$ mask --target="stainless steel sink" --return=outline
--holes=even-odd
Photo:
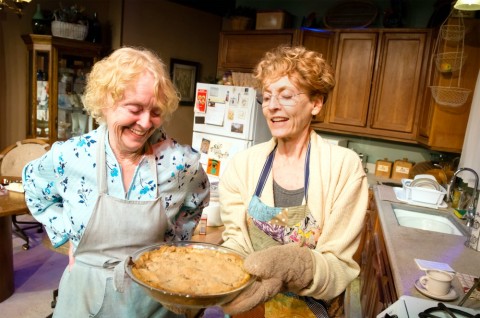
[[[445,212],[440,212],[439,210],[415,208],[408,206],[398,206],[392,205],[395,216],[400,226],[414,228],[428,231],[463,236],[468,236],[468,231],[456,220],[454,216]]]

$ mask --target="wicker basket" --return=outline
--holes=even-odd
[[[463,66],[467,57],[467,55],[462,52],[447,52],[445,53],[440,53],[436,54],[435,59],[436,66],[439,72],[444,73],[449,73],[459,71]]]
[[[465,26],[463,25],[442,25],[441,28],[441,32],[442,38],[448,41],[459,41],[463,40],[465,33]]]
[[[70,23],[59,21],[52,21],[51,27],[52,35],[54,36],[79,40],[85,40],[88,32],[88,28],[86,25]]]
[[[455,87],[434,86],[430,86],[433,98],[438,104],[446,106],[457,107],[462,106],[466,101],[471,91],[470,89]]]

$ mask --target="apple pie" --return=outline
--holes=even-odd
[[[202,249],[187,247],[169,246],[165,245],[156,250],[145,252],[137,259],[132,267],[132,272],[136,278],[150,286],[155,288],[174,293],[193,295],[213,295],[228,292],[236,289],[247,283],[251,277],[243,268],[243,260],[240,256],[233,253],[227,253],[210,249]]]

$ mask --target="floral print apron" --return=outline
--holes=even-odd
[[[149,245],[162,242],[167,225],[167,221],[164,209],[157,191],[157,198],[152,201],[138,201],[121,199],[109,196],[107,192],[105,153],[105,129],[98,142],[97,168],[97,180],[99,188],[99,195],[95,207],[84,234],[74,254],[75,262],[71,269],[67,268],[62,277],[60,283],[58,300],[54,312],[54,317],[161,317],[184,317],[173,314],[149,296],[135,283],[126,276],[124,269],[124,263],[127,257],[140,248]],[[154,160],[150,160],[151,172],[156,176],[156,168]]]
[[[305,177],[304,184],[304,202],[301,206],[285,207],[272,207],[265,204],[259,199],[271,171],[276,150],[276,147],[269,155],[262,170],[255,192],[249,204],[247,215],[247,226],[252,244],[255,251],[262,250],[272,246],[285,244],[296,242],[308,247],[314,249],[321,231],[317,222],[310,212],[307,205],[308,194],[310,145],[309,143],[307,150],[305,161],[304,173]],[[289,292],[277,294],[272,300],[265,303],[265,317],[270,318],[290,318],[294,317],[311,318],[319,318],[328,317],[324,302],[308,297],[300,296]]]

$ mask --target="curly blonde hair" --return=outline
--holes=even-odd
[[[163,120],[168,121],[178,107],[179,100],[179,96],[178,92],[171,81],[162,60],[153,52],[144,48],[123,47],[116,50],[107,57],[94,64],[93,68],[87,78],[87,83],[84,96],[84,104],[85,108],[94,119],[100,124],[105,122],[102,109],[112,107],[124,97],[125,90],[135,85],[140,76],[146,72],[152,73],[155,81],[154,86],[156,106],[160,109]]]
[[[324,103],[328,95],[335,85],[334,72],[333,68],[327,63],[320,53],[306,49],[305,47],[299,46],[294,47],[280,46],[266,53],[262,59],[257,65],[254,70],[254,76],[258,81],[262,88],[267,86],[284,76],[288,76],[291,81],[301,89],[306,91],[311,98],[323,97]]]

